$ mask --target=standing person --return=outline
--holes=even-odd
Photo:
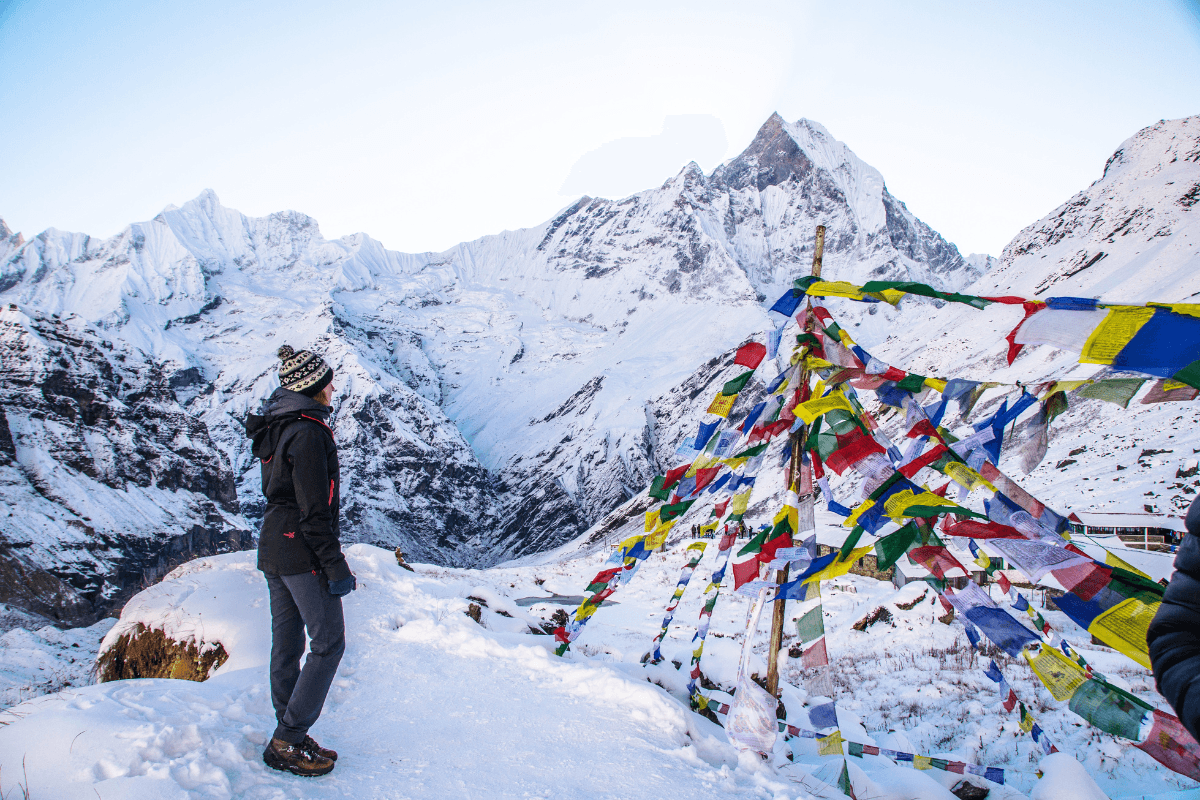
[[[1200,496],[1191,504],[1186,517],[1187,533],[1178,549],[1175,564],[1176,570],[1165,591],[1162,603],[1149,626],[1147,637],[1149,653],[1157,689],[1170,703],[1184,726],[1193,737],[1200,739]]]
[[[318,718],[346,645],[341,597],[356,589],[356,582],[341,551],[339,533],[340,485],[337,449],[327,421],[333,390],[333,371],[319,355],[306,350],[297,351],[285,344],[278,349],[280,387],[264,402],[259,415],[250,415],[246,425],[255,456],[261,460],[262,487],[267,503],[259,538],[258,566],[268,581],[272,619],[271,693],[278,723],[262,759],[271,768],[304,776],[324,775],[333,770],[338,753],[322,747],[307,733]],[[309,652],[301,670],[307,629]]]

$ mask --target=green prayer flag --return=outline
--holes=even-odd
[[[861,743],[853,742],[847,742],[849,756],[859,757],[859,758],[863,757],[863,746]]]
[[[875,545],[875,551],[877,555],[878,570],[885,570],[893,566],[901,555],[905,553],[913,542],[917,541],[919,534],[915,523],[911,522],[898,530],[878,540]]]
[[[934,758],[930,758],[930,763],[931,767],[941,770],[946,771],[949,765],[949,761],[946,759]]]
[[[1127,408],[1129,402],[1145,382],[1145,379],[1135,378],[1131,379],[1104,379],[1092,384],[1086,384],[1078,388],[1075,393],[1082,397],[1103,400]]]
[[[769,445],[769,442],[763,442],[763,443],[756,445],[736,454],[732,458],[748,458],[756,456],[764,452]]]
[[[1200,360],[1196,360],[1172,376],[1173,380],[1187,384],[1195,388],[1200,388]]]
[[[854,797],[852,786],[849,775],[847,762],[843,759],[843,766],[838,781],[838,789],[843,792],[846,796]]]
[[[914,393],[919,393],[924,387],[925,376],[913,374],[909,374],[896,384],[898,388]]]
[[[855,430],[863,430],[862,424],[855,415],[843,409],[836,409],[827,412],[823,415],[826,423],[832,432],[839,435],[845,435],[850,433]]]
[[[822,604],[818,604],[800,618],[797,622],[797,633],[802,642],[806,644],[813,642],[822,637],[825,632],[823,621]]]
[[[1086,681],[1075,690],[1069,702],[1069,709],[1093,725],[1108,733],[1139,742],[1141,724],[1150,706],[1134,696],[1099,679],[1092,678]]]
[[[658,500],[665,501],[669,499],[669,491],[664,488],[665,475],[658,475],[653,479],[649,492],[649,496]]]
[[[753,375],[753,370],[749,370],[724,384],[721,393],[724,396],[730,396],[739,394]]]
[[[843,544],[839,552],[838,560],[844,560],[854,548],[864,533],[864,529],[860,526],[856,525]]]
[[[761,552],[763,544],[765,544],[771,529],[764,529],[757,534],[751,539],[743,547],[737,554],[739,557],[745,555],[753,553],[756,554]]]
[[[659,519],[664,522],[669,521],[681,515],[694,504],[695,499],[681,501],[677,503],[662,506],[659,513]]]
[[[586,587],[585,591],[593,594],[601,591],[607,587],[608,581],[592,582]]]
[[[1047,424],[1051,422],[1068,409],[1068,400],[1064,391],[1057,391],[1047,397],[1043,404],[1045,416]]]

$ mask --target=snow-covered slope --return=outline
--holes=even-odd
[[[718,792],[729,797],[834,798],[843,757],[821,757],[812,739],[777,740],[768,760],[735,750],[721,728],[687,708],[687,665],[706,580],[718,561],[711,545],[678,609],[659,665],[639,663],[656,633],[686,555],[683,541],[645,562],[634,580],[601,609],[565,659],[553,656],[553,637],[532,632],[560,606],[554,595],[578,595],[599,566],[597,558],[570,559],[542,565],[477,571],[416,565],[416,573],[401,570],[390,552],[360,544],[346,551],[361,587],[346,598],[347,651],[314,737],[339,751],[338,766],[327,779],[300,779],[265,769],[259,754],[275,722],[266,681],[270,624],[266,589],[248,552],[192,561],[132,600],[105,642],[144,625],[200,647],[220,641],[231,656],[207,681],[127,680],[73,689],[27,702],[0,717],[0,793],[27,784],[32,797],[330,797],[691,797]],[[859,797],[946,798],[964,780],[1004,800],[1038,795],[1041,750],[1005,711],[980,657],[968,650],[960,628],[935,621],[943,609],[916,584],[900,589],[854,575],[824,585],[824,609],[842,736],[852,741],[1005,769],[1005,785],[937,769],[921,771],[882,755],[847,759]],[[1090,729],[1046,693],[1023,662],[1000,655],[1007,677],[1067,759],[1077,760],[1110,797],[1186,798],[1191,784],[1125,742]],[[724,591],[716,604],[702,664],[716,698],[734,687],[750,600]],[[1110,680],[1159,705],[1147,671],[1088,639],[1059,612],[1039,608]],[[805,689],[813,673],[789,658],[783,668],[783,711],[789,724],[808,731],[820,725],[810,713],[828,700]],[[748,665],[752,672],[764,672],[768,624],[762,619]],[[858,631],[853,625],[879,606],[889,610],[890,619]],[[790,605],[785,646],[793,642],[799,603]],[[473,602],[479,605],[479,623],[467,615]],[[837,522],[821,514],[822,531]]]
[[[813,121],[787,123],[773,115],[745,152],[707,177],[692,164],[661,186],[621,200],[583,198],[543,225],[466,242],[444,253],[411,255],[389,251],[364,234],[326,241],[312,218],[292,211],[254,219],[222,206],[212,191],[104,241],[51,229],[29,241],[0,229],[0,299],[32,314],[75,315],[167,379],[180,405],[206,426],[225,467],[236,475],[239,500],[252,528],[258,509],[257,475],[238,422],[273,387],[276,348],[283,342],[320,349],[338,371],[334,429],[343,453],[346,538],[403,548],[418,559],[457,564],[481,564],[545,549],[571,539],[644,486],[661,464],[656,431],[677,411],[660,407],[648,415],[647,403],[689,379],[696,368],[769,325],[763,306],[809,267],[815,225],[828,226],[826,264],[847,278],[904,277],[958,289],[989,263],[966,259],[889,195],[881,176]]]

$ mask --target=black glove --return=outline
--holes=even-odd
[[[343,597],[356,589],[356,578],[352,575],[346,578],[329,582],[329,590],[331,594],[336,597]]]

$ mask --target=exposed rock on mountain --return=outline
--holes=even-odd
[[[0,495],[7,512],[0,527],[0,600],[69,624],[90,623],[177,564],[198,556],[241,549],[251,544],[251,536],[237,512],[234,477],[223,455],[213,446],[205,423],[179,406],[168,377],[139,355],[102,339],[80,321],[24,314],[10,307],[0,312],[0,449]]]

